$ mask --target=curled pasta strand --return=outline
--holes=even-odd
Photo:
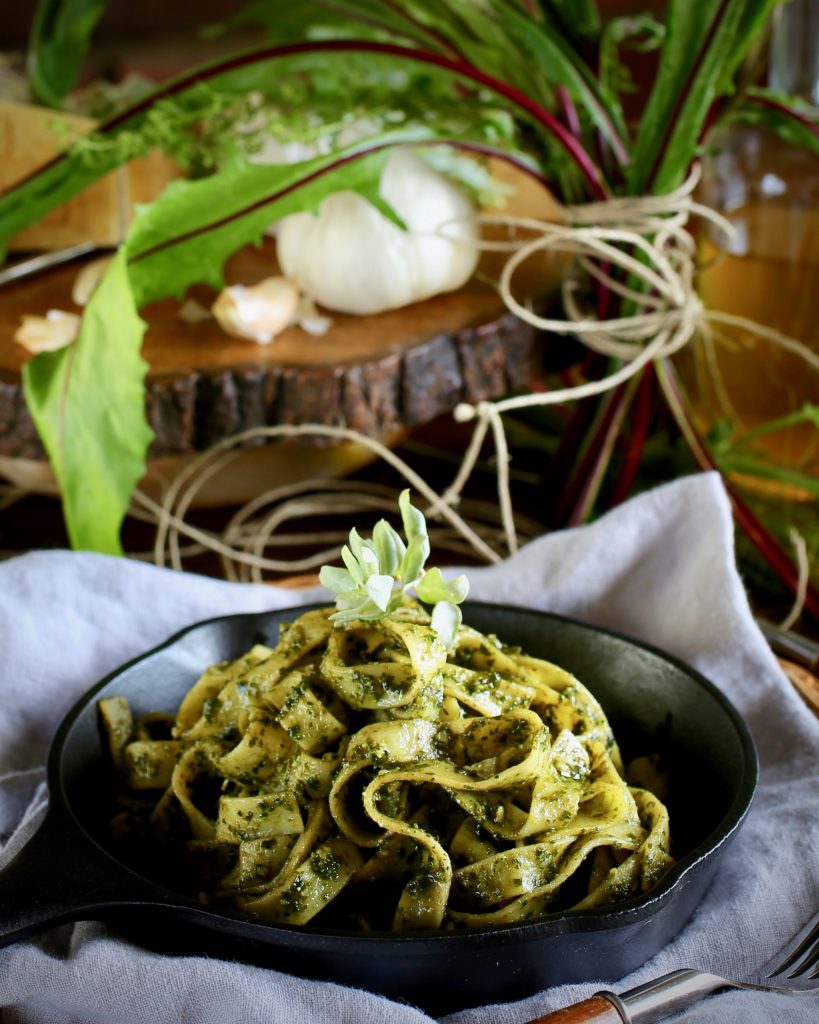
[[[449,649],[432,630],[426,611],[410,602],[397,615],[378,621],[332,625],[329,609],[311,610],[282,626],[276,645],[257,644],[236,660],[207,667],[186,693],[176,715],[134,715],[123,698],[106,698],[100,710],[113,762],[125,772],[117,834],[135,834],[158,850],[181,850],[195,869],[199,897],[232,907],[261,921],[301,925],[315,921],[371,930],[416,931],[509,924],[561,909],[594,907],[624,900],[653,886],[671,864],[668,813],[659,798],[643,787],[652,779],[643,763],[639,786],[629,785],[611,727],[597,699],[579,680],[559,666],[505,646],[496,638],[463,625]]]

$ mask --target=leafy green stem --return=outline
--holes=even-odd
[[[329,163],[325,163],[295,179],[284,186],[264,195],[245,206],[230,212],[215,220],[205,222],[189,230],[168,237],[150,247],[134,252],[129,258],[129,264],[135,264],[170,247],[184,243],[228,225],[235,221],[248,216],[280,200],[332,172],[338,172],[346,165],[391,148],[397,143],[394,137],[379,142],[363,145],[354,151],[340,155]],[[461,139],[431,138],[416,140],[406,137],[401,144],[408,147],[446,144],[456,148],[495,157],[513,165],[545,186],[549,184],[546,178],[529,163],[497,147]]]
[[[409,23],[413,32],[420,34],[420,39],[416,35],[416,41],[425,41],[438,47],[441,51],[456,59],[464,59],[464,54],[448,39],[428,26],[423,24],[406,9],[392,0],[380,0],[381,4],[388,9],[398,18]],[[351,17],[355,20],[358,16],[354,13]],[[327,0],[319,0],[323,5]],[[377,25],[377,20],[372,22]]]
[[[210,63],[171,80],[146,97],[99,125],[96,131],[103,136],[110,135],[143,116],[159,101],[173,97],[195,85],[251,65],[301,55],[356,53],[370,53],[388,56],[409,62],[431,65],[449,72],[454,76],[481,85],[506,100],[548,131],[562,147],[578,168],[592,194],[599,198],[606,198],[608,191],[598,169],[582,145],[554,115],[515,87],[486,73],[464,61],[391,43],[362,40],[335,39],[261,48]],[[71,153],[68,149],[15,187],[68,160]]]
[[[37,102],[58,109],[76,81],[92,33],[107,5],[107,0],[38,0],[29,39],[27,58],[27,72],[32,96]]]
[[[657,177],[661,163],[665,156],[670,138],[676,126],[681,111],[690,94],[692,85],[695,81],[729,7],[734,0],[721,0],[719,9],[709,25],[704,39],[688,71],[687,76],[673,106],[656,150],[655,156],[646,176],[645,187],[649,190]]]
[[[811,405],[805,405],[803,408],[760,424],[742,433],[733,443],[737,446],[749,444],[760,438],[785,429],[806,424],[811,424],[819,430],[819,406]]]
[[[715,455],[715,461],[721,472],[739,474],[769,480],[800,490],[819,498],[819,481],[814,477],[786,467],[775,465],[765,460],[748,454],[729,451]]]
[[[793,105],[786,103],[780,98],[760,90],[749,90],[745,98],[746,103],[763,107],[776,112],[797,122],[808,132],[815,136],[819,141],[819,123]]]

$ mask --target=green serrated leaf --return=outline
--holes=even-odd
[[[147,449],[153,436],[144,418],[144,378],[148,366],[139,355],[145,327],[137,312],[128,280],[124,250],[119,251],[88,303],[77,341],[65,349],[38,355],[23,367],[23,381],[27,405],[47,452],[62,493],[66,525],[73,547],[121,555],[119,532],[134,488],[144,472]]]
[[[201,66],[162,84],[152,96],[144,98],[72,145],[64,155],[0,196],[0,251],[9,238],[116,167],[157,147],[185,163],[185,150],[201,124],[211,116],[215,104],[222,113],[219,122],[226,131],[231,127],[230,104],[246,101],[249,92],[287,99],[288,84],[299,79],[305,70],[320,77],[323,66],[334,72],[333,83],[345,85],[341,99],[336,88],[327,113],[338,120],[353,108],[388,114],[384,129],[373,136],[373,143],[386,144],[425,139],[483,144],[530,162],[532,158],[509,132],[493,132],[487,114],[498,108],[521,111],[498,95],[489,108],[483,95],[465,104],[456,86],[464,75],[407,57],[351,51],[262,52],[242,62],[227,60]],[[213,232],[225,220],[260,213],[253,230],[239,244],[257,239],[270,221],[270,210],[263,210],[264,190],[286,192],[276,217],[296,210],[315,209],[327,192],[351,187],[369,198],[390,219],[401,222],[380,196],[377,175],[369,174],[356,181],[355,161],[345,159],[330,190],[321,187],[320,168],[335,162],[331,156],[317,159],[310,168],[314,188],[293,167],[277,169],[280,179],[264,179],[270,169],[258,164],[238,178],[227,175],[212,191],[207,188],[190,193],[194,210],[185,211],[182,197],[191,182],[177,182],[175,200],[195,241],[204,228]],[[365,61],[383,68],[371,106],[356,94],[355,81],[344,76],[352,61]],[[447,103],[407,100],[418,90],[406,88],[408,73],[418,82],[429,83],[433,97],[451,97]],[[167,244],[175,227],[159,217],[153,226],[145,219],[141,230],[155,226],[157,238],[143,240],[150,244]],[[302,104],[322,98],[308,88],[301,98]],[[132,245],[131,256],[140,256],[147,246],[140,241]],[[390,117],[405,110],[403,124]],[[179,249],[167,261],[172,271]],[[336,149],[342,156],[356,148]],[[220,282],[208,276],[207,281],[217,287]],[[300,124],[307,123],[302,108]],[[262,180],[262,191],[253,189]],[[300,189],[300,199],[291,193]]]
[[[210,177],[195,181],[173,182],[135,221],[128,240],[132,281],[140,304],[170,296],[182,297],[187,288],[196,283],[207,283],[217,289],[223,286],[223,265],[228,256],[246,244],[256,244],[270,224],[292,212],[317,210],[322,199],[331,192],[344,190],[365,191],[378,185],[391,142],[418,137],[418,133],[386,133],[379,149],[369,152],[360,147],[295,165],[253,165],[242,161]],[[339,162],[347,154],[362,154],[348,162]]]

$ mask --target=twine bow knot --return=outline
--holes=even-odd
[[[718,388],[722,388],[714,354],[713,323],[743,328],[801,356],[819,370],[819,357],[800,342],[746,318],[705,308],[696,288],[697,245],[687,225],[692,214],[714,225],[730,242],[737,234],[731,222],[692,197],[700,178],[700,165],[695,164],[685,182],[676,191],[660,196],[627,197],[573,206],[562,206],[562,223],[549,223],[528,218],[492,216],[481,221],[535,234],[528,242],[489,242],[485,248],[512,252],[503,268],[497,287],[507,307],[521,319],[543,331],[575,337],[589,349],[618,361],[621,365],[606,377],[565,388],[516,396],[493,403],[461,404],[454,411],[459,422],[478,421],[457,477],[444,496],[453,503],[473,469],[489,426],[493,428],[498,464],[498,492],[508,550],[517,549],[508,484],[508,452],[500,414],[527,407],[551,405],[607,393],[637,375],[647,364],[673,356],[699,333]],[[540,252],[559,252],[573,256],[572,267],[561,287],[564,318],[540,317],[513,295],[513,275],[523,262]],[[584,277],[599,283],[620,300],[621,315],[608,318],[589,314],[582,301]],[[723,405],[730,410],[729,397],[722,391]]]

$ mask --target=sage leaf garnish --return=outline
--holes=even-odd
[[[423,569],[431,550],[425,517],[422,512],[411,504],[409,490],[405,489],[399,496],[399,505],[406,542],[386,520],[380,520],[373,529],[372,539],[362,538],[355,528],[351,529],[348,544],[342,548],[341,557],[345,567],[322,566],[319,577],[321,584],[336,595],[336,609],[330,619],[339,626],[358,620],[376,621],[396,611],[413,590],[421,602],[432,607],[432,627],[447,646],[451,645],[462,622],[461,604],[469,592],[469,582],[463,573],[451,581],[445,580],[439,568]]]

